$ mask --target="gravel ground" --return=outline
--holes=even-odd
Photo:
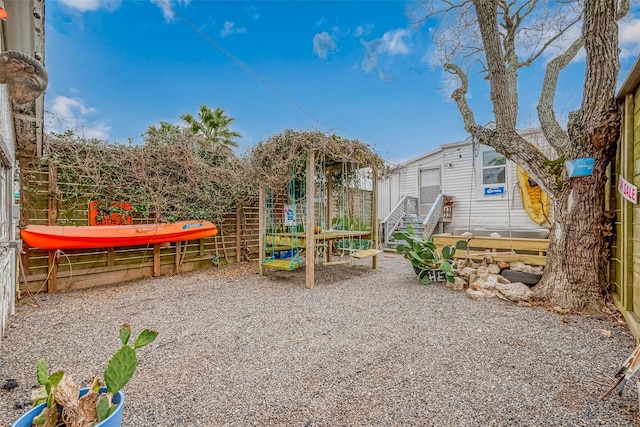
[[[440,285],[421,286],[405,259],[381,257],[378,271],[370,270],[369,262],[316,269],[316,286],[311,290],[304,289],[304,271],[270,273],[265,277],[258,277],[256,264],[245,264],[100,288],[37,297],[39,307],[25,299],[12,319],[0,349],[0,381],[14,377],[20,386],[12,391],[0,390],[0,423],[9,425],[25,410],[15,409],[16,402],[28,400],[35,381],[35,364],[44,356],[52,369],[63,368],[78,381],[100,373],[119,343],[117,332],[120,322],[130,322],[135,335],[146,326],[160,331],[157,341],[139,351],[139,369],[124,390],[126,398],[123,427],[161,426],[276,425],[309,426],[419,425],[428,426],[629,426],[638,424],[638,403],[634,380],[621,397],[614,393],[602,401],[598,398],[612,383],[611,376],[634,348],[634,340],[627,330],[605,319],[554,314],[542,308],[521,307],[499,300],[476,301]]]

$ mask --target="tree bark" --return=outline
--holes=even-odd
[[[611,153],[601,149],[595,155],[593,176],[568,179],[554,201],[555,220],[551,229],[547,260],[542,280],[533,289],[535,296],[559,308],[575,311],[595,313],[601,311],[603,303],[602,295],[606,285],[604,268],[609,258],[609,238],[611,234],[611,220],[604,210],[604,190],[606,182],[605,168],[611,159]],[[609,135],[615,141],[613,132]]]
[[[564,179],[554,201],[555,222],[551,230],[550,242],[544,276],[534,290],[536,296],[562,308],[576,311],[597,312],[603,307],[602,293],[606,286],[604,268],[610,256],[609,239],[611,232],[610,216],[604,212],[604,200],[606,180],[606,167],[614,158],[616,145],[620,130],[620,114],[615,96],[615,89],[619,67],[616,0],[586,0],[582,35],[585,43],[586,59],[586,72],[583,99],[581,109],[570,114],[568,133],[571,143],[563,154],[569,159],[584,157],[594,157],[593,176]]]

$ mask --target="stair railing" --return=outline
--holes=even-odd
[[[391,211],[384,219],[381,223],[382,228],[384,245],[389,246],[391,235],[401,222],[404,217],[408,215],[416,215],[418,212],[418,197],[403,195],[395,206]]]
[[[443,209],[443,204],[444,198],[441,192],[437,197],[432,206],[423,223],[424,229],[424,234],[427,239],[434,233],[435,228],[442,217]]]

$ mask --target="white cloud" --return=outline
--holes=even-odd
[[[245,27],[235,27],[235,23],[233,22],[227,21],[224,23],[224,27],[221,32],[221,36],[224,38],[234,34],[239,34],[246,33],[246,30],[247,31]]]
[[[105,9],[109,11],[116,10],[120,5],[122,0],[60,0],[62,3],[71,8],[76,9],[81,12],[91,11],[95,11],[99,9]]]
[[[362,68],[367,74],[371,71],[378,66],[378,58],[377,60],[379,50],[380,40],[381,39],[377,39],[370,42],[366,42],[363,40],[361,40],[361,44],[365,47],[365,55],[361,63]]]
[[[245,13],[247,13],[252,19],[256,21],[260,19],[260,14],[256,6],[247,2],[244,9],[245,9]]]
[[[635,56],[637,56],[640,51],[640,18],[625,19],[619,22],[619,45],[621,49],[621,58],[625,58]]]
[[[380,48],[380,52],[388,53],[392,55],[401,54],[405,55],[411,53],[405,41],[406,38],[410,37],[409,31],[405,29],[397,29],[385,33],[382,38],[382,42]]]
[[[373,24],[369,24],[365,26],[359,26],[353,31],[353,35],[356,37],[360,37],[367,36],[372,32],[374,28]]]
[[[102,9],[109,11],[113,11],[119,8],[123,0],[58,0],[70,8],[75,9],[81,12],[96,11]],[[192,0],[149,0],[154,4],[158,6],[161,10],[164,18],[166,22],[172,22],[175,18],[174,8],[178,6],[186,6],[190,4]]]
[[[50,109],[52,113],[67,117],[75,116],[74,110],[76,110],[82,115],[88,115],[92,114],[96,112],[95,108],[89,108],[85,105],[83,100],[78,98],[71,98],[64,96],[59,96],[54,99]]]
[[[58,96],[53,99],[46,112],[45,117],[45,128],[46,132],[63,132],[70,129],[87,138],[95,138],[103,140],[107,140],[112,127],[106,125],[103,121],[95,120],[91,120],[86,116],[91,116],[97,112],[96,108],[86,106],[84,100],[77,98],[72,98],[64,96]]]
[[[166,22],[170,22],[175,19],[174,6],[186,6],[190,4],[191,0],[150,0],[152,3],[157,5],[162,10],[163,16]]]
[[[379,65],[379,60],[382,55],[390,56],[399,55],[408,55],[411,51],[407,43],[411,33],[405,29],[395,29],[387,32],[380,38],[367,42],[361,39],[361,43],[365,50],[364,57],[361,62],[361,67],[367,74],[376,69],[380,79],[386,81],[390,80],[390,75],[383,72]]]
[[[335,50],[336,50],[336,44],[331,36],[326,32],[322,32],[315,35],[313,39],[313,49],[317,56],[323,59],[327,59],[327,54]]]

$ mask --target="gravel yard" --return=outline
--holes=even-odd
[[[521,307],[501,300],[476,301],[440,285],[420,286],[407,260],[380,256],[379,270],[370,270],[370,260],[316,269],[316,286],[311,290],[304,288],[304,268],[293,272],[269,271],[268,277],[257,276],[257,264],[244,264],[87,290],[35,297],[40,307],[25,298],[12,319],[0,347],[0,382],[13,377],[20,385],[11,391],[0,390],[0,425],[10,425],[24,410],[16,409],[15,404],[30,399],[37,361],[45,356],[51,369],[62,368],[79,381],[101,373],[118,344],[118,326],[125,321],[132,325],[134,338],[144,326],[160,331],[157,341],[139,350],[139,369],[125,389],[124,426],[348,426],[383,425],[466,426],[637,426],[639,421],[636,381],[631,381],[622,398],[613,392],[603,402],[599,398],[612,382],[612,375],[636,345],[626,328],[617,326],[606,319],[555,314],[542,308]]]

